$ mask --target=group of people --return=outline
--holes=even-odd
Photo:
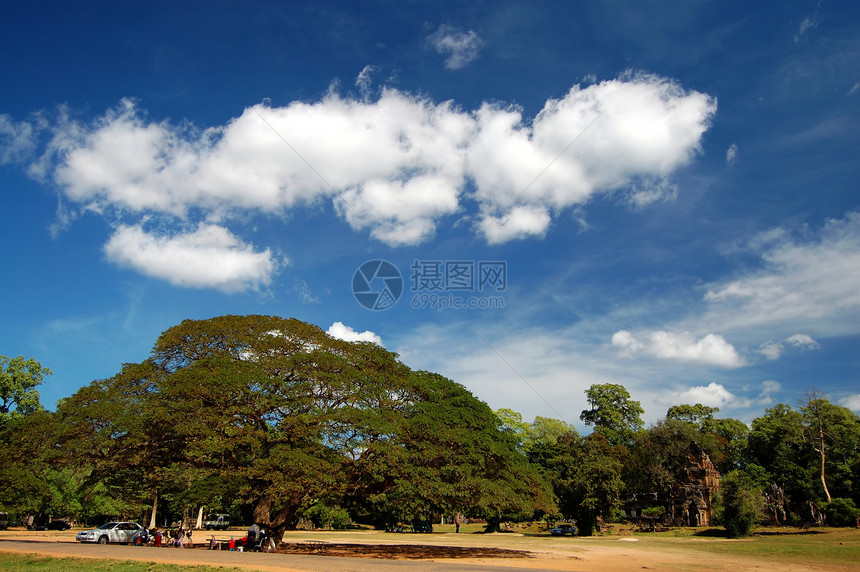
[[[180,548],[193,548],[192,535],[192,530],[185,530],[181,527],[162,530],[155,528],[151,530],[144,528],[134,536],[134,544],[140,546],[151,545],[155,547],[166,546]],[[259,551],[265,550],[268,538],[265,530],[256,523],[248,528],[246,537],[235,539],[231,537],[229,541],[222,541],[216,540],[214,534],[209,541],[209,549],[214,550]]]
[[[229,541],[220,541],[215,539],[214,534],[210,540],[210,550],[217,550],[244,551],[246,552],[255,551],[259,552],[265,550],[268,538],[264,529],[255,523],[248,528],[246,536],[241,538],[235,539],[231,537]]]
[[[178,548],[193,548],[192,534],[192,530],[185,530],[181,527],[167,529],[163,532],[157,528],[150,530],[146,528],[142,529],[135,537],[134,544],[142,546],[151,545],[157,547],[167,546]]]

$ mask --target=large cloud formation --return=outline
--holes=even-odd
[[[477,205],[476,212],[465,212],[488,242],[497,243],[545,234],[560,210],[585,203],[597,193],[625,193],[631,205],[640,206],[672,196],[677,191],[669,182],[670,175],[700,152],[700,141],[717,107],[713,97],[684,89],[674,81],[654,75],[628,73],[618,78],[582,87],[576,84],[562,99],[550,99],[531,121],[516,107],[485,103],[473,112],[394,89],[383,89],[376,100],[345,98],[332,92],[315,102],[294,102],[282,107],[254,105],[224,125],[200,130],[189,124],[151,121],[135,102],[127,100],[90,124],[67,120],[56,123],[46,153],[30,169],[54,181],[67,201],[98,212],[114,211],[132,217],[164,215],[185,225],[196,220],[225,224],[230,217],[254,211],[278,214],[322,200],[330,201],[354,230],[369,230],[374,238],[393,246],[417,244],[433,236],[442,219]],[[255,269],[261,253],[238,249]],[[239,278],[246,283],[259,280],[252,273]],[[143,270],[141,263],[125,262]]]

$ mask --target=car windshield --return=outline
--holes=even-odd
[[[99,527],[100,530],[111,529],[115,527],[117,523],[115,522],[109,522]]]

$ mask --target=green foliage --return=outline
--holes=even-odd
[[[592,535],[600,519],[609,519],[620,506],[624,484],[621,478],[622,463],[617,458],[619,451],[613,448],[603,435],[594,433],[584,438],[569,434],[560,439],[553,449],[553,454],[546,455],[543,460],[546,473],[558,498],[559,510],[564,518],[576,520],[579,534],[583,536]]]
[[[662,518],[666,513],[665,507],[661,506],[656,506],[652,507],[649,507],[642,510],[642,516],[648,518],[658,519]]]
[[[699,404],[691,405],[685,404],[670,407],[667,412],[666,417],[667,420],[672,419],[695,424],[700,430],[704,430],[713,419],[714,414],[719,412],[719,408],[712,407]]]
[[[21,356],[10,358],[0,355],[0,426],[16,415],[26,415],[42,409],[36,387],[41,384],[45,376],[52,375],[51,371],[32,358],[26,360]]]
[[[350,520],[349,513],[344,509],[338,506],[330,507],[322,503],[316,503],[304,512],[304,517],[313,523],[315,528],[322,528],[338,530],[343,530],[347,528]]]
[[[823,395],[814,392],[806,396],[800,411],[794,411],[789,405],[781,404],[767,410],[763,416],[754,420],[748,439],[750,458],[765,469],[775,484],[784,491],[785,507],[794,511],[791,519],[799,522],[814,523],[807,507],[827,501],[827,494],[860,501],[860,431],[860,418],[848,409],[831,404]]]
[[[751,457],[771,475],[773,482],[783,489],[794,507],[800,507],[817,498],[814,489],[814,479],[809,472],[809,467],[815,463],[815,454],[805,441],[802,415],[785,404],[779,404],[766,410],[764,415],[754,420],[748,439]]]
[[[68,453],[65,463],[92,466],[86,483],[93,488],[126,485],[120,497],[145,509],[156,491],[167,506],[249,504],[252,518],[279,537],[315,505],[343,506],[373,518],[409,520],[460,510],[496,519],[504,514],[554,509],[551,493],[535,469],[516,450],[513,436],[501,430],[498,417],[463,387],[437,374],[411,371],[384,349],[369,343],[351,343],[331,338],[321,329],[297,320],[266,316],[226,316],[202,321],[186,321],[160,335],[149,361],[127,365],[111,379],[94,382],[61,403],[57,412],[62,422],[59,443]]]
[[[534,449],[542,446],[555,444],[561,436],[570,433],[577,434],[576,429],[571,425],[558,419],[536,416],[532,423],[525,422],[521,413],[503,407],[495,412],[501,423],[501,427],[503,431],[513,434],[517,440],[517,447],[527,455]]]
[[[814,390],[806,395],[801,410],[804,437],[809,446],[818,455],[817,475],[825,498],[829,501],[831,497],[830,487],[836,485],[832,493],[837,496],[850,496],[852,489],[843,485],[846,481],[850,482],[852,461],[856,461],[860,447],[860,419],[847,408],[835,405],[829,402],[825,395]]]
[[[638,401],[631,400],[629,392],[621,385],[607,383],[592,385],[586,392],[587,400],[591,408],[581,412],[580,419],[606,438],[613,445],[626,445],[631,443],[635,434],[641,430],[644,425],[641,417],[644,411]]]
[[[0,432],[0,457],[3,461],[0,465],[0,495],[4,509],[19,515],[31,514],[39,516],[69,516],[78,514],[82,511],[81,489],[81,472],[61,465],[55,462],[58,452],[52,449],[52,437],[56,430],[56,417],[51,413],[41,409],[26,415],[16,415],[11,417]]]
[[[715,500],[716,510],[716,520],[724,526],[730,538],[746,537],[750,535],[755,526],[760,523],[765,502],[761,489],[758,485],[758,477],[750,475],[743,471],[737,470],[729,473],[722,478],[719,492]]]
[[[828,526],[841,527],[852,527],[856,526],[860,515],[860,508],[856,507],[852,499],[839,498],[835,498],[825,504],[822,508],[826,518],[826,522]]]

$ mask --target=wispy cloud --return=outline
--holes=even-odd
[[[794,36],[794,42],[799,43],[809,32],[817,27],[820,21],[818,14],[818,9],[814,14],[803,18],[798,26]]]
[[[737,144],[733,143],[727,148],[726,154],[726,162],[728,166],[734,166],[738,161],[738,148]]]
[[[829,336],[860,333],[860,262],[860,213],[848,213],[844,218],[828,220],[817,236],[806,229],[799,238],[787,231],[767,234],[770,238],[761,245],[761,267],[728,281],[708,285],[704,300],[710,307],[702,319],[703,323],[720,324],[722,330],[749,330],[757,328],[803,329]],[[809,334],[791,336],[787,341],[794,346],[811,345]]]
[[[321,301],[318,297],[314,295],[310,287],[306,281],[297,277],[294,279],[293,288],[294,292],[298,295],[303,304],[319,304]]]
[[[475,31],[471,30],[465,32],[449,25],[442,24],[428,39],[438,53],[446,56],[445,67],[452,70],[461,69],[476,60],[479,56],[483,42]]]
[[[40,126],[38,122],[34,123],[23,121],[15,121],[7,115],[0,114],[0,165],[12,163],[19,163],[30,159],[37,148],[36,136]]]
[[[769,340],[762,343],[759,348],[758,352],[770,360],[774,360],[781,357],[785,349],[785,343],[796,349],[819,349],[820,345],[810,336],[806,334],[795,334],[780,342],[776,342]]]

